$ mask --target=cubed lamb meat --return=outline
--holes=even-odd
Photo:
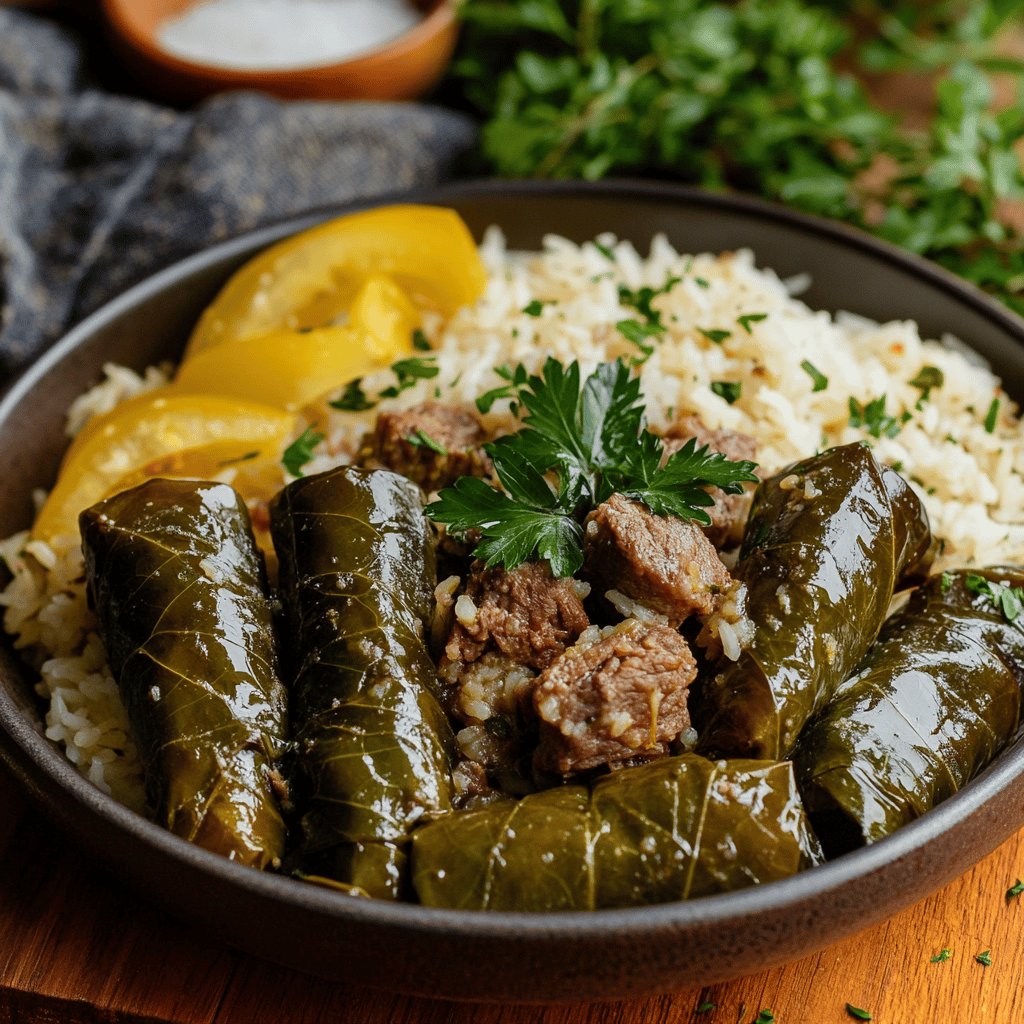
[[[565,774],[665,752],[667,744],[690,726],[686,691],[696,675],[696,662],[686,641],[676,630],[661,624],[648,625],[631,619],[592,645],[570,648],[539,677],[534,691],[534,704],[541,722],[540,741],[534,758],[537,769]]]
[[[607,590],[615,590],[678,625],[693,614],[705,616],[716,610],[730,581],[730,577],[717,552],[697,524],[674,517],[656,515],[645,506],[620,494],[614,494],[587,517],[585,526],[584,560],[587,573]]]
[[[707,445],[713,452],[718,452],[735,461],[756,460],[758,447],[756,440],[748,434],[722,429],[710,430],[696,415],[688,415],[679,419],[661,438],[667,456],[681,449],[689,439],[696,438],[698,446]],[[709,492],[716,502],[706,510],[713,522],[704,529],[705,534],[715,547],[722,550],[737,546],[741,542],[756,484],[747,484],[742,494],[726,494],[718,488],[709,488]]]
[[[378,416],[374,430],[365,443],[361,461],[367,465],[387,468],[407,476],[428,492],[439,490],[465,475],[486,476],[490,471],[490,462],[482,448],[486,436],[482,425],[475,415],[467,409],[435,402],[426,402],[405,410],[384,412]]]
[[[465,592],[457,600],[455,606],[456,621],[445,647],[442,663],[442,675],[448,665],[464,665],[474,662],[490,650],[499,652],[518,664],[540,672],[574,642],[590,623],[582,603],[587,588],[571,578],[555,579],[546,561],[525,563],[512,570],[497,568],[487,569],[477,561],[472,568]]]

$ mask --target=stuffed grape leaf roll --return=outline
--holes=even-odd
[[[295,746],[291,793],[302,822],[297,867],[306,874],[330,878],[375,897],[398,898],[402,895],[408,830],[425,813],[450,810],[452,733],[436,695],[436,671],[425,644],[424,625],[430,613],[435,574],[432,529],[423,515],[420,488],[398,474],[344,467],[292,482],[271,504],[271,531],[280,566],[280,587],[290,668],[291,711]]]
[[[880,629],[895,590],[925,576],[932,559],[932,541],[925,509],[907,483],[896,472],[879,464],[866,446],[856,443],[832,449],[784,469],[758,487],[734,576],[747,586],[747,613],[754,627],[753,638],[735,662],[722,658],[706,676],[694,712],[701,754],[779,759],[789,755],[803,726],[861,660]]]
[[[955,793],[988,764],[1018,729],[1024,680],[1024,618],[1015,589],[1024,585],[1024,569],[998,568],[949,572],[935,577],[912,595],[906,607],[891,618],[859,668],[843,685],[801,738],[795,757],[806,806],[830,856],[879,840]]]
[[[144,764],[147,793],[157,820],[178,835],[240,863],[262,869],[280,863],[286,830],[271,787],[273,766],[285,742],[285,693],[279,678],[270,604],[265,592],[264,569],[243,500],[225,483],[154,479],[85,510],[80,518],[90,598]]]
[[[456,812],[418,828],[413,834],[412,869],[416,896],[426,905],[458,908],[531,911],[578,910],[635,906],[679,900],[781,879],[821,861],[820,849],[806,821],[790,764],[741,760],[713,762],[689,753],[618,771],[600,778],[591,788],[579,785],[562,786],[476,810]]]

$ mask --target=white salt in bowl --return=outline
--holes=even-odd
[[[190,59],[170,53],[160,42],[161,29],[169,19],[179,17],[195,5],[197,0],[102,0],[102,6],[117,53],[128,70],[155,95],[176,102],[190,102],[224,90],[253,89],[290,99],[333,99],[406,100],[418,97],[434,86],[444,73],[454,49],[458,28],[452,0],[412,0],[424,16],[412,29],[373,50],[343,60],[289,68],[242,68]]]

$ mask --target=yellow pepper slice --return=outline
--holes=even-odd
[[[33,526],[32,537],[45,540],[78,531],[77,518],[82,510],[121,488],[122,482],[136,480],[148,466],[160,466],[159,461],[178,455],[174,476],[209,476],[211,457],[222,463],[241,458],[256,450],[262,457],[277,457],[294,431],[294,416],[278,409],[219,396],[179,394],[170,389],[159,389],[125,403],[89,424],[87,436],[78,438],[65,457],[56,483]]]
[[[223,394],[287,409],[299,409],[350,380],[382,369],[412,352],[412,333],[419,321],[417,310],[394,281],[380,275],[368,279],[353,302],[349,325],[326,327],[303,332],[280,329],[258,337],[233,339],[187,356],[175,379],[175,387],[190,392]]]
[[[395,205],[341,217],[276,244],[245,264],[229,281],[201,317],[189,341],[188,356],[225,341],[258,336],[285,327],[293,330],[326,326],[348,308],[363,281],[374,273],[390,276],[415,301],[447,315],[479,298],[486,284],[486,275],[470,232],[455,211],[433,206]]]

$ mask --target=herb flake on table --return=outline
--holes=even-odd
[[[717,1008],[717,1004],[713,1002],[707,1001],[701,1003],[694,1012],[698,1014],[705,1014],[711,1012]]]
[[[1024,891],[1024,881],[1017,879],[1014,885],[1009,888],[1006,892],[1005,897],[1008,903],[1015,899],[1019,898]]]
[[[314,457],[314,449],[324,440],[325,435],[317,431],[314,424],[306,428],[301,435],[292,442],[284,451],[281,461],[286,470],[294,477],[303,477],[303,469]]]
[[[810,378],[812,382],[812,392],[820,392],[827,389],[829,381],[828,377],[821,373],[810,361],[805,359],[801,362],[800,366]]]
[[[943,948],[939,953],[931,957],[929,963],[940,963],[948,961],[953,956],[951,949],[947,948]]]
[[[1024,589],[991,581],[980,575],[970,573],[966,575],[965,584],[968,590],[978,595],[988,597],[1008,622],[1014,622],[1024,610]]]
[[[769,1009],[761,1009],[754,1023],[755,1024],[775,1024],[776,1018],[773,1012]]]
[[[991,960],[990,950],[987,950],[975,955],[974,960],[984,967],[988,967],[992,965],[992,958]]]
[[[869,1021],[873,1020],[871,1012],[855,1006],[847,1002],[845,1006],[847,1014],[852,1018],[864,1021]]]
[[[588,513],[616,492],[643,503],[657,515],[670,515],[708,525],[707,507],[714,501],[705,488],[712,485],[730,494],[740,493],[745,482],[756,482],[754,462],[732,461],[691,439],[665,461],[662,440],[645,429],[640,384],[622,361],[602,364],[583,382],[578,362],[565,366],[549,357],[539,375],[526,375],[526,381],[513,387],[521,417],[522,429],[486,444],[501,490],[476,477],[461,477],[426,508],[427,515],[457,534],[479,529],[482,538],[473,552],[489,566],[502,565],[509,570],[530,559],[548,559],[555,576],[571,576],[582,566],[582,523]],[[516,381],[526,373],[518,369],[511,374]]]

